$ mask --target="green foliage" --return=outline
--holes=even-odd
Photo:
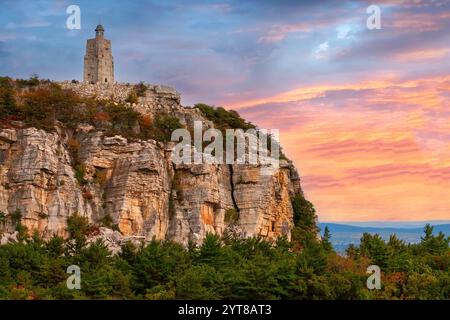
[[[420,239],[422,239],[421,245],[421,249],[425,252],[433,254],[440,254],[444,253],[448,249],[450,238],[446,238],[444,234],[441,232],[436,236],[433,235],[433,227],[428,224],[424,228],[424,236]]]
[[[154,126],[158,131],[157,135],[155,135],[159,138],[158,140],[166,141],[170,141],[171,139],[172,132],[177,129],[182,128],[183,128],[183,125],[182,125],[177,117],[168,114],[165,114],[161,115],[157,115],[154,122]]]
[[[36,74],[32,74],[29,79],[18,79],[17,82],[18,83],[19,87],[34,87],[39,85],[41,81],[40,80],[38,75]]]
[[[137,104],[139,101],[138,95],[133,91],[131,92],[130,93],[125,101],[126,102],[133,104]]]
[[[326,252],[321,245],[315,242],[310,242],[300,253],[297,261],[298,267],[301,273],[306,274],[312,274],[321,275],[324,271],[326,266],[327,260],[327,256]]]
[[[161,243],[153,239],[146,247],[139,249],[131,267],[133,276],[133,285],[137,293],[145,294],[147,290],[159,285],[168,285],[175,275],[180,273],[186,269],[189,263],[189,256],[183,247],[178,244],[170,242],[165,242]]]
[[[226,129],[242,129],[244,130],[257,128],[254,125],[240,117],[240,116],[236,111],[232,110],[227,111],[222,107],[213,107],[205,104],[199,103],[193,107],[199,109],[206,118],[214,123],[215,127],[223,131]]]
[[[240,116],[239,113],[233,110],[227,110],[222,107],[215,107],[207,105],[208,104],[199,103],[194,105],[194,107],[200,110],[203,116],[214,123],[214,127],[222,131],[224,135],[224,144],[226,143],[225,136],[226,129],[241,129],[245,131],[249,129],[257,129],[255,125],[247,121]],[[275,146],[272,146],[272,143],[277,143],[268,137],[267,136],[268,146],[267,144],[268,150],[273,150]],[[287,159],[282,150],[280,145],[278,143],[279,155],[280,159]],[[258,134],[262,134],[261,132]]]
[[[113,223],[114,223],[113,219],[110,214],[107,214],[101,219],[100,224],[105,227],[108,228],[112,229],[113,227]]]
[[[0,211],[0,224],[5,224],[6,222],[6,214],[4,212]]]
[[[86,173],[86,168],[84,164],[78,164],[75,168],[75,177],[79,184],[83,186],[87,184],[89,182],[84,178]]]
[[[146,94],[147,89],[148,89],[147,85],[143,84],[145,83],[143,82],[142,81],[135,85],[134,90],[134,91],[138,97],[144,97]]]
[[[359,255],[359,248],[354,245],[355,244],[351,244],[347,247],[346,251],[346,255],[351,258],[354,259],[356,259]]]
[[[315,209],[312,203],[305,199],[302,194],[297,194],[292,198],[291,202],[293,210],[293,218],[295,227],[292,232],[292,237],[295,242],[301,247],[307,246],[309,243],[316,242],[317,238],[317,234],[319,230],[316,224],[317,218]]]
[[[370,258],[373,263],[381,267],[385,267],[388,256],[387,244],[383,240],[380,235],[376,234],[372,235],[368,233],[364,233],[360,241],[360,255]]]
[[[130,242],[124,243],[119,254],[113,256],[101,240],[89,245],[82,241],[75,250],[73,244],[76,239],[85,239],[91,228],[86,218],[74,214],[68,220],[69,239],[54,236],[46,242],[36,235],[26,241],[0,246],[0,299],[230,299],[448,299],[450,291],[450,250],[448,246],[445,251],[428,251],[426,241],[438,236],[426,232],[420,244],[406,245],[394,236],[386,243],[377,236],[363,236],[361,248],[353,248],[354,256],[340,256],[324,247],[323,241],[313,241],[300,250],[295,250],[295,245],[282,238],[275,242],[269,242],[259,238],[242,239],[229,237],[225,239],[208,234],[200,246],[191,245],[187,248],[169,241],[151,241],[147,246],[137,248]],[[381,256],[386,256],[385,265],[382,269],[382,289],[370,291],[366,287],[366,267]],[[74,264],[80,266],[82,273],[82,290],[68,290],[66,286],[67,267]],[[402,255],[404,266],[402,270],[394,270],[398,263],[391,257]]]
[[[236,209],[232,208],[230,208],[225,211],[225,215],[224,219],[225,223],[229,224],[233,224],[238,222],[239,218],[239,214]]]
[[[79,96],[70,90],[64,89],[58,84],[33,77],[28,80],[15,80],[5,77],[0,77],[0,125],[11,125],[11,120],[22,120],[26,125],[49,131],[54,131],[56,126],[61,126],[74,130],[81,124],[91,124],[99,130],[104,131],[106,135],[121,135],[127,138],[136,139],[152,139],[160,141],[170,141],[172,131],[183,127],[177,118],[168,114],[160,114],[153,119],[148,115],[142,115],[130,106],[108,100],[99,100],[92,98],[87,98]],[[144,96],[147,89],[146,84],[140,83],[134,87],[126,102],[137,103],[139,97]],[[79,143],[72,138],[68,144],[76,165],[79,161],[78,156]]]
[[[295,225],[305,229],[313,231],[317,231],[316,221],[317,219],[315,209],[312,203],[305,199],[303,195],[297,193],[292,200],[292,205],[294,213],[293,219]]]
[[[91,227],[90,225],[87,217],[82,216],[77,213],[74,214],[67,218],[67,230],[69,233],[70,238],[74,239],[87,236]]]
[[[20,209],[16,209],[15,211],[10,214],[10,216],[11,220],[14,225],[20,223],[22,218],[22,214]]]
[[[25,240],[28,238],[28,228],[25,226],[20,222],[18,222],[15,227],[15,231],[19,232],[18,233],[17,239],[20,241]]]
[[[137,130],[138,125],[138,121],[140,117],[140,113],[139,113],[132,108],[126,105],[109,103],[106,107],[105,110],[109,116],[112,124],[112,130],[109,134],[117,134],[122,133],[126,136],[135,134]]]
[[[85,117],[84,113],[84,109],[80,108],[82,100],[70,90],[63,90],[58,84],[52,83],[45,86],[40,86],[32,90],[23,92],[21,96],[23,103],[18,108],[21,116],[29,126],[31,126],[49,131],[53,131],[56,121],[63,123],[70,127],[74,127]]]
[[[47,251],[50,255],[51,256],[56,258],[62,256],[64,253],[64,240],[62,237],[54,235],[46,244],[46,249]]]
[[[13,116],[18,114],[17,105],[15,95],[14,84],[13,80],[7,77],[0,77],[0,119],[10,117],[8,116]]]
[[[146,85],[142,82],[137,83],[130,92],[126,100],[124,101],[132,104],[136,104],[139,103],[139,97],[145,97],[147,89],[148,89]]]
[[[201,264],[192,266],[185,271],[181,276],[176,279],[176,299],[183,299],[208,300],[220,299],[220,294],[217,290],[223,282],[223,277],[216,270],[216,269],[210,266]]]
[[[324,234],[321,240],[321,242],[323,249],[327,252],[331,252],[333,249],[330,239],[331,239],[331,234],[328,228],[328,226],[326,226],[324,232]]]
[[[67,218],[67,231],[69,234],[69,239],[73,240],[73,242],[69,249],[74,252],[79,252],[86,244],[86,239],[92,228],[87,218],[76,213]]]
[[[101,241],[87,245],[87,236],[96,230],[85,217],[75,214],[67,219],[67,239],[55,236],[45,242],[35,233],[30,239],[27,228],[21,224],[22,214],[17,210],[8,215],[0,211],[0,224],[5,225],[8,218],[19,233],[19,242],[0,246],[0,299],[450,299],[450,261],[449,238],[442,233],[435,235],[431,226],[426,226],[420,244],[406,244],[393,235],[386,243],[379,235],[364,234],[359,246],[349,246],[346,256],[339,256],[332,250],[329,229],[325,230],[322,240],[317,237],[316,213],[313,205],[298,193],[292,200],[295,226],[292,231],[292,242],[282,238],[275,242],[269,242],[260,238],[236,239],[229,235],[223,238],[208,234],[201,245],[190,244],[187,248],[169,241],[152,241],[148,245],[137,248],[130,242],[125,243],[120,254],[114,256]],[[13,126],[13,120],[21,120],[28,125],[50,131],[57,125],[72,129],[83,123],[88,123],[110,135],[119,134],[129,138],[150,139],[169,141],[172,131],[183,127],[177,118],[168,114],[159,115],[152,119],[151,115],[142,116],[127,105],[78,97],[71,91],[34,76],[27,80],[15,80],[0,76],[0,126]],[[197,108],[221,130],[241,128],[245,130],[254,127],[235,112],[198,103]],[[68,140],[69,151],[74,160],[75,176],[80,185],[87,185],[86,169],[79,159],[80,142],[74,138]],[[382,290],[369,291],[366,287],[366,269],[369,264],[378,264],[382,270]],[[68,290],[66,286],[67,267],[74,264],[82,268],[82,290]],[[225,213],[225,222],[232,223],[239,219],[239,212],[229,208]],[[92,179],[99,185],[105,184],[106,176],[103,171],[96,171]],[[180,202],[184,199],[178,176],[172,186]],[[132,89],[137,97],[144,96],[147,88],[143,83]],[[100,224],[114,229],[112,217],[106,214]],[[169,205],[174,210],[172,196]]]

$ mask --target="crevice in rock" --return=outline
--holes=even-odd
[[[230,177],[231,195],[231,200],[232,198],[233,205],[236,211],[239,213],[240,211],[237,205],[236,200],[234,195],[235,187],[234,189],[233,174],[233,166],[234,165],[230,164],[227,166],[229,167]]]

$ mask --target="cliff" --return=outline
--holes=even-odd
[[[279,168],[269,175],[261,175],[260,165],[207,165],[174,165],[171,158],[174,143],[147,139],[130,138],[119,135],[110,135],[90,124],[80,124],[73,128],[58,125],[52,130],[43,130],[19,121],[12,121],[0,128],[0,211],[8,217],[20,211],[22,225],[27,227],[29,234],[36,230],[46,237],[56,234],[66,236],[66,222],[68,217],[76,213],[85,216],[93,223],[115,229],[124,237],[168,239],[187,244],[190,240],[199,244],[208,232],[222,235],[226,230],[244,236],[260,235],[272,239],[282,235],[290,236],[290,231],[293,226],[293,212],[290,198],[301,191],[299,175],[290,161],[281,159]],[[137,102],[128,105],[141,114],[153,118],[162,113],[168,113],[178,118],[181,124],[189,128],[195,120],[202,121],[208,128],[215,125],[197,109],[181,106],[179,93],[169,87],[149,85]],[[120,103],[127,99],[136,86],[124,84],[90,84],[65,82],[60,84],[62,88],[72,90],[79,96],[113,100]],[[14,233],[14,222],[6,218],[1,228],[7,233]]]

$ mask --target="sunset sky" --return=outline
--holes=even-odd
[[[233,109],[262,128],[279,128],[284,152],[294,161],[300,173],[305,194],[314,203],[321,221],[415,220],[450,220],[450,1],[439,0],[357,1],[266,1],[262,0],[242,1],[113,1],[109,0],[85,1],[32,1],[0,0],[0,75],[28,78],[32,73],[56,80],[81,79],[85,41],[93,36],[95,26],[101,21],[106,30],[105,36],[111,40],[116,70],[116,80],[123,82],[143,81],[174,86],[181,93],[185,106],[201,102]],[[366,26],[366,7],[376,3],[381,9],[381,30],[369,30]],[[67,18],[66,9],[72,3],[81,7],[81,30],[69,30],[65,27]]]

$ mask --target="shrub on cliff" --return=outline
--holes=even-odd
[[[84,109],[80,107],[82,100],[70,90],[64,90],[58,85],[53,83],[45,87],[40,87],[23,93],[21,97],[24,101],[19,107],[22,116],[27,124],[34,127],[50,131],[54,129],[55,122],[59,121],[70,127],[74,127],[85,118]]]
[[[67,218],[67,231],[69,234],[69,239],[73,240],[73,243],[69,243],[69,249],[73,253],[78,253],[86,244],[86,239],[88,235],[92,229],[92,227],[87,218],[76,213]]]
[[[257,128],[253,124],[240,117],[240,116],[236,111],[232,110],[227,110],[222,107],[213,107],[202,103],[193,105],[195,106],[193,107],[199,109],[206,118],[214,123],[215,127],[221,130],[230,129],[241,129],[245,130],[253,128]]]
[[[136,104],[139,103],[139,97],[145,97],[147,89],[148,89],[146,85],[142,82],[137,83],[139,84],[134,85],[133,89],[130,92],[126,100],[124,101],[132,104]]]
[[[148,88],[146,84],[145,86],[145,83],[141,81],[142,82],[140,82],[134,86],[134,91],[138,97],[144,97]]]
[[[245,131],[249,129],[257,129],[255,125],[247,121],[241,117],[237,111],[231,110],[227,110],[222,107],[215,107],[207,105],[208,104],[199,103],[194,105],[194,107],[200,110],[203,116],[214,123],[214,127],[220,130],[224,133],[226,129],[241,129]],[[276,143],[279,151],[279,158],[287,160],[287,158],[284,153],[280,145],[274,140],[267,138],[268,145],[267,143],[268,150],[274,150],[274,146],[271,145],[272,143]],[[224,137],[224,145],[225,143],[225,134]],[[262,135],[261,131],[259,134]]]
[[[301,194],[297,194],[292,198],[291,202],[293,210],[293,218],[295,226],[292,231],[292,237],[294,241],[298,243],[302,247],[307,246],[311,242],[317,242],[317,234],[319,230],[316,223],[317,221],[317,217],[315,209],[312,203],[305,199],[305,197]]]
[[[154,122],[154,126],[161,132],[160,138],[164,141],[170,141],[172,132],[177,129],[182,128],[183,128],[183,125],[182,125],[177,117],[167,114],[163,114],[161,115],[157,115]]]
[[[33,87],[38,86],[41,82],[38,75],[36,74],[32,74],[29,79],[17,79],[16,81],[19,87],[23,88],[24,87]],[[47,80],[46,82],[45,80],[43,81],[47,83],[50,82]]]
[[[86,173],[86,168],[84,164],[77,164],[75,167],[75,177],[79,184],[82,186],[86,185],[89,182],[84,178]]]
[[[131,92],[130,93],[125,101],[126,102],[133,104],[137,104],[139,101],[138,95],[133,91]]]
[[[230,208],[226,210],[225,213],[224,221],[229,224],[234,224],[238,222],[239,218],[239,214],[236,209],[232,208]]]
[[[7,77],[0,77],[0,119],[9,117],[7,116],[17,115],[19,112],[16,101],[13,80]]]
[[[172,131],[183,127],[177,117],[167,114],[161,114],[152,119],[147,115],[142,115],[131,107],[121,103],[115,103],[111,101],[80,97],[71,90],[63,89],[60,85],[47,81],[40,80],[36,77],[28,80],[15,80],[5,77],[0,77],[0,119],[5,120],[0,125],[14,119],[21,120],[28,126],[34,127],[48,131],[54,131],[56,125],[62,125],[70,129],[75,129],[79,124],[88,123],[94,126],[99,130],[105,131],[107,135],[121,135],[127,138],[144,139],[152,139],[160,141],[170,141]],[[142,83],[137,85],[133,90],[130,102],[136,102],[137,97],[145,95],[146,85]]]
[[[108,103],[105,109],[107,113],[112,124],[112,129],[113,133],[123,134],[124,136],[128,136],[136,134],[136,128],[138,125],[138,121],[141,117],[140,113],[136,111],[132,108],[122,104],[118,104]]]

